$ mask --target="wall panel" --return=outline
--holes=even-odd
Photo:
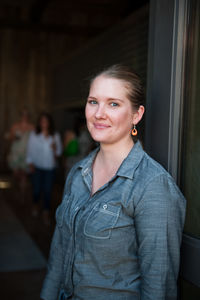
[[[56,68],[54,74],[54,93],[52,106],[55,116],[56,114],[58,119],[62,109],[76,108],[84,107],[89,78],[94,74],[103,68],[118,63],[126,64],[133,67],[142,77],[146,85],[147,62],[148,40],[148,30],[149,6],[145,6],[133,14],[124,21],[103,34],[83,48],[69,57],[67,61]],[[66,120],[62,120],[65,124]]]
[[[33,122],[41,110],[51,110],[52,84],[52,71],[55,65],[63,61],[72,50],[78,47],[83,40],[79,37],[74,37],[71,39],[67,34],[57,34],[49,32],[36,32],[27,30],[7,29],[0,29],[0,137],[1,141],[0,154],[0,171],[6,168],[6,157],[9,145],[4,136],[12,124],[18,120],[19,116],[19,111],[25,106],[28,108],[32,116]]]

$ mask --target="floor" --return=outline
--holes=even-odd
[[[58,182],[55,186],[53,194],[51,216],[51,226],[45,226],[41,217],[32,217],[31,212],[32,205],[31,194],[31,185],[28,186],[25,201],[22,202],[19,196],[19,191],[18,193],[17,187],[13,186],[9,189],[1,190],[0,197],[4,198],[23,225],[25,229],[36,243],[46,258],[48,258],[49,249],[52,236],[54,230],[55,222],[54,216],[56,208],[61,201],[63,185]],[[46,270],[43,270],[14,272],[0,273],[0,292],[1,290],[0,299],[3,300],[36,300],[40,299],[39,295]]]

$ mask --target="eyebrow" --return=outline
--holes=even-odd
[[[110,98],[107,100],[117,101],[124,102],[124,100],[117,98]]]
[[[106,100],[111,101],[117,101],[124,102],[124,100],[117,98],[109,98]],[[98,100],[98,98],[91,96],[89,96],[88,99],[93,99]]]
[[[97,99],[97,98],[90,96],[88,96],[88,100],[89,98],[92,99]]]

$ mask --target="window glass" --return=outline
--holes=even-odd
[[[188,53],[186,58],[185,87],[185,93],[184,97],[185,107],[185,111],[183,119],[183,131],[182,156],[181,179],[181,188],[183,191],[187,200],[187,210],[185,228],[185,232],[192,236],[200,238],[200,1],[193,1],[195,4],[190,13],[190,27],[188,37]]]

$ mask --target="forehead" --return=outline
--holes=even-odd
[[[127,98],[127,87],[126,82],[125,82],[122,80],[114,78],[107,77],[103,75],[99,75],[101,76],[96,77],[92,83],[90,88],[89,95],[90,96],[96,97],[101,96],[112,98]]]

